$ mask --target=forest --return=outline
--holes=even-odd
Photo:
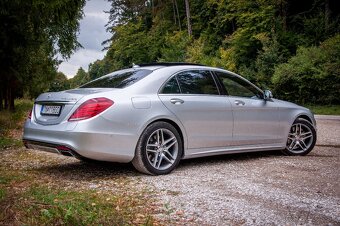
[[[45,91],[58,91],[77,87],[86,82],[116,70],[129,67],[133,64],[156,62],[188,62],[223,68],[240,74],[263,89],[271,89],[275,97],[303,104],[336,105],[340,104],[340,2],[336,0],[154,0],[109,0],[111,7],[108,11],[110,18],[106,27],[111,33],[111,38],[103,41],[103,45],[108,51],[104,58],[90,64],[88,72],[81,67],[72,79],[67,79],[63,73],[57,71],[58,62],[55,55],[60,54],[66,59],[81,45],[76,41],[85,0],[54,0],[46,2],[42,0],[21,1],[17,0],[3,0],[0,4],[0,60],[1,64],[0,85],[0,110],[14,108],[14,99],[20,97],[33,98]]]

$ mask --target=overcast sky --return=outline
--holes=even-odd
[[[106,32],[105,24],[107,24],[109,15],[103,11],[109,11],[110,7],[110,3],[105,0],[88,0],[84,8],[84,16],[80,23],[80,32],[78,37],[78,41],[80,42],[83,47],[75,52],[68,61],[64,61],[64,62],[60,64],[58,70],[62,72],[69,78],[73,77],[81,66],[87,72],[89,63],[93,62],[98,59],[102,59],[107,51],[102,51],[103,47],[101,43],[109,38],[110,38],[110,33]]]

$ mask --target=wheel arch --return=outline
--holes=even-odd
[[[308,116],[304,114],[301,114],[297,116],[295,120],[300,118],[306,120],[312,124],[313,125],[314,125],[313,120]]]
[[[308,115],[310,114],[303,112],[297,115],[292,123],[294,123],[294,121],[298,119],[302,119],[307,121],[313,126],[316,131],[317,129],[316,121],[313,115],[312,114]]]

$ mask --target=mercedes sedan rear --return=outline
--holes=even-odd
[[[316,124],[313,114],[307,109],[292,103],[273,98],[270,91],[263,91],[239,75],[222,69],[185,63],[161,63],[136,66],[132,68],[117,71],[94,80],[76,89],[41,94],[35,101],[32,112],[25,123],[23,139],[26,147],[75,157],[79,159],[119,162],[132,162],[136,169],[144,173],[155,175],[170,173],[182,159],[222,154],[270,150],[279,150],[288,155],[307,155],[313,148],[316,141]]]

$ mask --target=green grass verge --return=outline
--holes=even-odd
[[[34,103],[29,100],[15,100],[16,112],[4,111],[0,111],[0,150],[8,155],[5,157],[0,155],[0,162],[4,161],[4,165],[0,164],[0,225],[152,225],[156,222],[150,214],[152,210],[148,209],[148,204],[153,202],[151,198],[143,191],[135,190],[129,186],[130,193],[123,192],[103,191],[94,190],[87,188],[78,189],[76,184],[71,186],[68,190],[58,183],[54,183],[53,178],[46,178],[45,174],[38,170],[25,168],[25,161],[39,163],[41,161],[24,152],[21,152],[12,148],[22,146],[21,137],[21,133],[24,122]],[[15,168],[7,161],[19,163]],[[10,154],[13,150],[17,154]],[[2,157],[6,158],[7,162]]]
[[[314,114],[325,115],[340,115],[340,105],[332,105],[328,106],[314,105],[306,105],[305,107],[309,108]]]
[[[4,199],[6,195],[6,190],[4,188],[0,188],[0,201]]]
[[[97,190],[89,189],[75,190],[74,188],[68,189],[49,182],[49,186],[43,185],[44,183],[39,182],[40,172],[16,170],[9,171],[4,167],[0,167],[0,225],[153,225],[155,221],[146,208],[147,203],[151,201],[145,197],[143,192],[134,194],[126,195],[120,193],[106,192],[98,192]]]
[[[0,138],[0,149],[2,149],[10,147],[21,147],[23,145],[21,140],[19,139],[8,138],[8,137],[3,136],[1,137]]]
[[[121,202],[122,198],[110,195],[104,197],[93,191],[76,192],[51,189],[39,186],[40,187],[33,187],[26,192],[23,196],[25,200],[24,204],[27,208],[25,220],[24,224],[43,225],[53,225],[57,224],[76,225],[108,225],[121,225],[132,224],[135,217],[135,215],[132,210],[133,201],[129,202]],[[147,225],[151,223],[151,218],[147,218],[142,224]],[[120,207],[116,204],[121,203]]]
[[[19,100],[15,100],[15,110],[14,112],[6,110],[0,112],[0,149],[3,149],[7,147],[18,147],[22,146],[22,144],[21,139],[16,138],[18,139],[13,138],[10,134],[10,131],[16,130],[21,131],[23,126],[24,121],[27,116],[33,105],[33,101],[24,99],[17,99]]]

